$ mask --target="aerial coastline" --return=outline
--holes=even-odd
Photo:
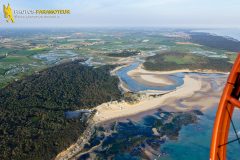
[[[191,40],[191,34],[180,31],[175,32],[171,31],[136,32],[128,31],[106,31],[100,33],[92,31],[65,34],[65,32],[51,35],[51,42],[48,38],[49,34],[44,33],[36,39],[35,43],[29,43],[28,35],[34,37],[28,32],[18,42],[13,38],[5,39],[1,45],[4,49],[0,56],[0,84],[2,96],[0,96],[3,103],[1,117],[2,123],[1,130],[5,131],[1,139],[5,147],[1,155],[1,159],[17,159],[21,157],[28,159],[36,159],[40,157],[46,159],[53,159],[59,153],[58,159],[76,159],[80,156],[101,157],[98,153],[105,149],[105,143],[96,143],[92,141],[95,134],[104,134],[106,138],[112,131],[106,133],[95,129],[116,124],[126,123],[133,121],[141,123],[143,117],[155,116],[157,122],[162,113],[170,114],[169,121],[158,122],[158,126],[150,122],[149,134],[158,137],[154,140],[164,140],[164,130],[161,130],[161,123],[170,123],[175,128],[170,128],[167,135],[177,138],[181,127],[190,124],[197,123],[197,111],[205,113],[217,105],[223,87],[234,59],[235,53],[221,50],[221,44],[215,48],[210,48],[206,45],[198,45]],[[147,147],[141,151],[146,157],[154,157],[151,153],[162,154]],[[190,119],[179,124],[171,121],[175,117],[186,118],[190,115]],[[47,148],[52,148],[55,152],[46,152]],[[132,136],[129,131],[130,139],[134,139],[138,134]],[[25,145],[30,149],[22,153]],[[41,146],[31,151],[31,146]],[[110,144],[106,148],[111,147],[115,142]],[[15,149],[10,147],[16,144]],[[18,127],[27,124],[29,126]],[[11,121],[17,122],[12,125]],[[137,125],[137,129],[142,127]],[[128,127],[123,130],[128,131]],[[17,138],[21,135],[21,139]]]
[[[130,104],[124,101],[118,102],[108,102],[100,105],[96,107],[97,112],[93,119],[94,119],[94,122],[99,123],[122,117],[126,117],[150,110],[158,108],[167,104],[172,104],[170,103],[174,102],[168,99],[184,99],[188,98],[191,99],[196,92],[208,92],[212,90],[210,86],[206,87],[207,83],[205,79],[200,75],[185,75],[183,79],[184,79],[184,84],[178,87],[174,90],[167,91],[161,92],[155,90],[151,91],[148,90],[139,92],[144,95],[141,97],[139,101],[133,104]],[[184,72],[189,73],[218,74],[228,75],[228,73],[211,70],[191,70],[187,69],[183,70],[165,71],[148,71],[143,68],[140,64],[136,69],[129,71],[127,74],[134,79],[138,79],[134,76],[148,73],[151,78],[144,80],[148,83],[160,84],[159,83],[171,84],[171,80],[169,80],[165,77],[157,76],[152,79],[151,75],[168,75],[174,73],[180,73]],[[175,106],[170,107],[165,109],[172,111],[182,111],[193,110],[193,107],[185,108]],[[123,90],[129,91],[125,86],[124,82],[120,81],[120,87],[123,87]],[[208,104],[218,103],[218,98],[213,98]],[[202,106],[200,105],[207,101],[196,101],[195,105]],[[207,109],[206,107],[201,107],[197,109],[203,110]],[[155,92],[156,97],[150,96],[154,94]],[[153,93],[149,96],[147,93]],[[121,70],[121,67],[117,68]],[[141,80],[138,81],[141,83]]]
[[[186,74],[183,79],[184,79],[184,83],[180,86],[175,89],[170,91],[160,92],[156,90],[151,92],[150,96],[148,91],[141,91],[138,101],[133,103],[129,103],[125,101],[115,101],[107,102],[95,107],[96,112],[91,121],[91,125],[96,126],[100,125],[109,124],[115,121],[124,121],[124,119],[147,113],[150,111],[156,110],[160,108],[170,112],[185,112],[195,110],[199,110],[204,111],[217,104],[220,96],[219,91],[222,87],[218,88],[218,93],[209,83],[210,78],[206,77],[201,73],[208,74],[220,74],[224,77],[219,79],[215,82],[220,86],[225,83],[225,78],[228,74],[228,73],[213,71],[215,70],[199,71],[184,70],[164,71],[148,71],[143,68],[140,64],[136,69],[128,72],[128,76],[133,76],[137,73],[160,74],[169,74],[186,72],[189,73],[197,73],[192,75],[190,74]],[[70,155],[74,157],[78,157],[81,153],[82,147],[79,147],[79,143],[75,143],[70,147],[62,152],[58,154],[56,160],[61,160]],[[124,82],[120,81],[119,87],[125,92],[129,92],[129,90]],[[118,67],[115,69],[111,72],[114,76],[118,70],[129,65],[126,64]],[[158,81],[162,80],[162,76],[157,76],[154,80]],[[87,135],[86,139],[90,138]],[[151,78],[150,83],[153,81]],[[210,97],[208,96],[212,93]]]
[[[126,102],[108,102],[96,107],[97,112],[93,119],[95,123],[100,123],[114,119],[123,117],[127,117],[133,115],[146,111],[158,108],[162,105],[164,105],[166,100],[171,97],[182,98],[184,98],[192,96],[195,92],[200,90],[201,86],[201,81],[193,78],[187,75],[184,79],[184,85],[175,90],[160,96],[155,97],[157,98],[150,97],[152,96],[147,96],[138,102],[134,104],[130,104]],[[180,109],[174,107],[170,109],[174,111],[179,111]]]

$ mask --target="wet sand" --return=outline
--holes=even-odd
[[[136,73],[138,74],[134,74],[130,75],[131,77],[132,78],[139,83],[150,86],[159,86],[172,85],[175,83],[169,79],[166,75],[150,74],[142,74]]]
[[[174,84],[174,81],[170,80],[168,76],[170,74],[175,74],[181,72],[189,73],[193,72],[206,73],[224,73],[225,75],[225,72],[220,72],[209,70],[194,70],[184,69],[180,70],[164,71],[153,71],[145,70],[142,64],[135,69],[128,72],[127,74],[132,78],[139,83],[141,83],[145,85],[152,86],[159,86],[170,85]]]
[[[188,42],[176,42],[176,44],[183,45],[190,45],[199,46],[203,46],[201,45],[196,43]]]

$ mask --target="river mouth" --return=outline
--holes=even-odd
[[[226,74],[214,74],[191,72],[189,73],[181,72],[181,76],[174,76],[180,81],[189,76],[194,79],[198,79],[202,83],[194,83],[191,80],[191,85],[186,87],[195,86],[199,84],[200,88],[192,95],[185,95],[184,97],[182,93],[180,97],[169,97],[166,105],[163,103],[155,110],[141,116],[140,114],[136,117],[132,116],[107,122],[103,124],[99,124],[97,129],[91,137],[88,145],[86,145],[84,149],[88,151],[81,155],[79,159],[94,159],[94,157],[105,159],[116,159],[127,160],[132,159],[136,160],[141,159],[156,159],[173,160],[184,159],[188,160],[193,159],[200,160],[209,158],[209,148],[212,128],[216,111],[220,90],[224,86],[227,76]],[[119,70],[117,74],[121,80],[127,84],[129,89],[140,91],[148,90],[150,86],[140,84],[129,76],[127,73],[132,70],[138,67],[139,63],[134,63]],[[172,105],[178,108],[181,111],[170,111],[165,109],[170,109]],[[162,91],[162,86],[153,88]],[[203,111],[194,110],[206,107]],[[180,86],[174,84],[176,88]],[[211,103],[206,100],[211,99]],[[179,88],[177,91],[181,90],[183,88]],[[203,105],[199,107],[198,105]]]
[[[83,148],[77,156],[79,160],[90,159],[112,159],[127,160],[132,159],[136,160],[145,159],[154,159],[173,160],[184,159],[188,160],[193,159],[199,160],[208,159],[211,134],[213,124],[216,111],[217,101],[218,103],[221,90],[225,83],[227,78],[227,74],[211,73],[185,72],[180,72],[180,77],[173,74],[168,74],[177,79],[173,85],[167,85],[167,87],[171,86],[176,91],[166,94],[157,96],[146,103],[141,103],[134,107],[125,103],[114,103],[112,105],[104,105],[99,107],[94,122],[96,127],[92,133],[87,139],[87,143],[83,143]],[[118,77],[133,91],[139,92],[151,89],[152,86],[142,84],[134,80],[128,73],[140,65],[140,63],[134,63],[115,72]],[[131,108],[134,112],[142,107],[147,109],[137,115],[131,114]],[[157,99],[159,105],[151,110],[152,102]],[[153,87],[154,90],[163,91],[165,86]],[[160,98],[167,98],[159,103]],[[75,113],[70,112],[70,116],[75,116]],[[177,86],[177,81],[182,83]],[[119,117],[119,113],[124,114]],[[96,123],[101,121],[105,123]],[[170,94],[170,97],[165,97]],[[189,89],[190,87],[190,91],[185,91]],[[124,116],[126,112],[128,115]],[[116,115],[111,118],[115,113]]]
[[[166,104],[163,102],[152,111],[141,116],[139,113],[138,117],[126,116],[125,118],[115,119],[101,123],[96,124],[96,129],[90,137],[88,143],[84,144],[83,149],[79,154],[81,160],[93,159],[97,158],[102,159],[136,160],[141,159],[163,159],[168,160],[189,159],[208,159],[210,138],[215,114],[216,103],[218,101],[220,90],[226,80],[227,74],[214,74],[191,72],[180,72],[181,76],[177,76],[174,74],[169,74],[173,77],[177,78],[174,85],[167,85],[168,88],[170,86],[178,90],[170,93],[172,97],[167,97]],[[148,86],[135,81],[128,73],[140,65],[140,63],[132,63],[131,65],[122,68],[116,72],[117,76],[133,91],[139,92],[148,90],[153,86]],[[104,110],[97,110],[101,113],[100,116],[107,117],[111,117],[115,110],[108,105],[105,114]],[[183,94],[184,91],[194,86],[198,86],[193,95]],[[153,87],[156,90],[163,91],[165,86],[160,86],[158,87]],[[178,108],[180,110],[171,111],[165,109],[169,109],[173,106]],[[141,107],[148,108],[148,103],[145,103],[136,107]],[[205,107],[208,109],[201,112],[195,109],[203,108]],[[175,93],[176,91],[178,95],[174,97],[171,93]],[[125,112],[129,112],[131,106],[128,107]],[[186,77],[191,77],[191,81],[186,80]],[[122,108],[121,110],[116,110],[117,113],[122,112]],[[179,88],[184,82],[186,82],[183,87]],[[123,108],[123,113],[126,106],[120,106]],[[177,81],[182,82],[178,86]],[[169,94],[158,96],[163,97]],[[211,103],[206,100],[212,100]],[[208,95],[212,95],[211,99]],[[195,154],[196,151],[200,154]],[[195,81],[199,82],[201,83],[195,83]],[[123,103],[120,105],[127,105]]]
[[[174,90],[178,87],[182,85],[184,82],[183,77],[184,79],[184,73],[179,72],[179,73],[165,75],[167,79],[169,79],[174,84],[158,86],[153,86],[141,83],[138,82],[128,75],[128,71],[129,72],[137,68],[141,63],[137,62],[135,62],[126,67],[124,67],[117,71],[116,74],[129,90],[133,92],[137,92],[150,90],[165,91],[169,91]]]
[[[175,90],[184,84],[184,79],[185,75],[192,75],[192,76],[196,75],[207,76],[213,78],[225,77],[226,75],[227,74],[217,73],[208,73],[188,72],[179,72],[167,74],[163,74],[165,79],[168,79],[171,83],[172,84],[160,85],[154,85],[154,86],[146,83],[142,83],[136,80],[131,76],[130,77],[128,73],[134,70],[140,66],[142,64],[139,62],[135,62],[131,64],[116,71],[116,74],[124,85],[129,90],[132,92],[136,92],[147,91],[151,90],[158,91],[167,92]],[[215,90],[217,86],[213,83],[211,82],[212,84],[215,88]]]

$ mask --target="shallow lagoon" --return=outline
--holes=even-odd
[[[124,67],[118,71],[117,70],[117,75],[128,87],[131,91],[135,92],[147,90],[153,90],[168,91],[176,89],[177,87],[182,85],[184,83],[183,79],[184,77],[184,73],[169,74],[168,77],[168,78],[174,82],[175,82],[174,85],[170,85],[162,86],[157,87],[149,86],[139,83],[130,77],[129,77],[127,73],[132,70],[136,69],[136,68],[141,64],[137,62],[125,67]]]
[[[132,70],[136,69],[140,64],[139,62],[135,62],[128,66],[123,68],[116,72],[117,76],[127,85],[128,89],[134,92],[136,92],[148,90],[152,90],[167,91],[175,90],[178,87],[182,85],[183,85],[184,81],[183,79],[186,74],[193,75],[200,75],[209,77],[214,78],[224,77],[227,75],[225,74],[213,74],[192,72],[188,73],[182,72],[167,75],[167,76],[170,80],[174,82],[174,84],[173,85],[159,86],[150,86],[139,83],[130,77],[127,73]],[[211,82],[213,86],[214,85],[216,84]]]

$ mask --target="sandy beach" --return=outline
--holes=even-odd
[[[136,114],[150,110],[155,108],[159,108],[161,106],[166,105],[166,101],[170,98],[174,98],[174,99],[178,98],[191,97],[195,92],[200,90],[201,86],[201,80],[196,79],[186,75],[184,79],[184,83],[181,87],[176,90],[171,92],[155,98],[151,97],[147,97],[142,100],[139,102],[134,104],[130,104],[126,102],[111,102],[105,103],[96,107],[97,111],[97,112],[93,119],[96,123],[102,123],[102,122],[117,118],[130,116]],[[171,110],[179,111],[180,109],[174,106]]]
[[[176,42],[176,44],[183,45],[190,45],[199,46],[203,46],[201,45],[196,43],[188,42]]]
[[[219,99],[221,91],[225,83],[226,76],[217,80],[209,77],[198,75],[185,75],[184,80],[184,84],[175,90],[167,92],[147,91],[139,92],[145,94],[145,98],[144,96],[139,102],[132,104],[125,102],[110,102],[102,104],[96,107],[97,113],[93,118],[96,123],[100,123],[114,119],[131,116],[134,115],[151,110],[156,109],[160,107],[168,111],[186,111],[194,109],[206,110],[208,108],[218,104]],[[146,71],[141,64],[137,68],[127,73],[130,77],[136,80],[141,83],[145,83],[154,85],[173,84],[166,76],[167,75],[180,72],[199,72],[197,71],[185,70],[163,71]],[[221,73],[223,72],[205,71],[201,71],[201,73]],[[164,94],[155,97],[149,96],[149,93],[155,94]],[[211,81],[213,81],[218,85],[217,89],[212,86]]]
[[[104,103],[96,107],[97,112],[94,116],[92,120],[94,124],[103,124],[106,122],[116,119],[135,115],[137,114],[146,112],[150,110],[156,109],[168,103],[167,100],[170,98],[178,98],[191,97],[195,92],[199,91],[202,85],[202,84],[201,80],[193,78],[187,75],[186,75],[184,79],[184,84],[180,87],[174,91],[170,92],[160,96],[155,97],[147,96],[143,97],[139,102],[134,104],[130,104],[126,102],[118,102],[116,101]],[[81,149],[83,148],[78,145],[81,145],[77,142],[65,150],[58,154],[55,160],[63,160],[67,159],[71,157],[73,158],[75,154],[80,153]],[[171,110],[175,111],[179,111],[180,109],[176,107],[172,107]],[[83,139],[81,136],[79,140]]]

